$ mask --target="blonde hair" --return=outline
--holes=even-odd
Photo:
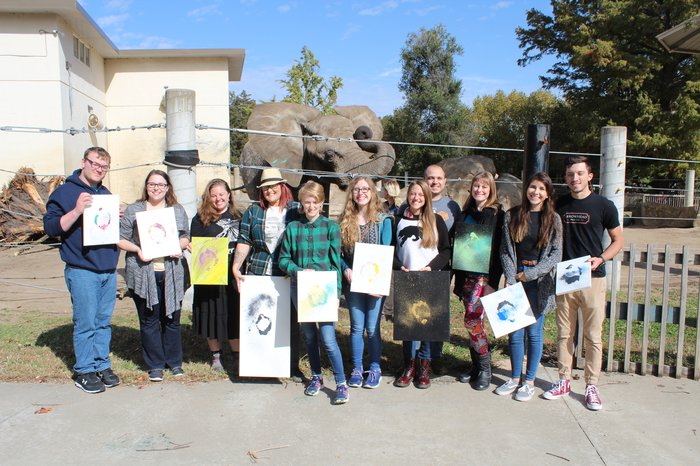
[[[421,208],[420,217],[419,219],[422,230],[422,239],[421,246],[424,248],[431,248],[437,246],[436,225],[436,218],[432,208],[432,193],[427,183],[422,180],[417,180],[410,183],[407,190],[408,194],[414,186],[418,186],[423,192],[425,203]]]
[[[316,202],[321,203],[325,202],[325,195],[323,186],[316,182],[312,181],[307,181],[299,190],[298,194],[298,198],[300,203],[302,202],[304,197],[310,196],[313,197]],[[300,206],[300,212],[304,213],[303,212],[303,206]]]
[[[368,186],[370,199],[367,208],[367,216],[369,224],[379,223],[379,217],[381,212],[383,212],[383,207],[378,195],[375,184],[369,177],[364,176],[360,176],[353,179],[350,183],[347,189],[347,195],[344,209],[339,218],[339,222],[341,233],[342,244],[345,249],[349,250],[353,248],[355,243],[360,240],[360,234],[358,220],[359,209],[353,197],[353,190],[359,181],[365,181]]]
[[[384,192],[393,199],[395,205],[398,207],[402,202],[399,196],[400,192],[400,184],[395,180],[390,179],[382,181],[382,197],[384,197]]]
[[[463,207],[463,211],[467,210],[474,201],[472,195],[472,190],[476,182],[480,180],[486,181],[489,186],[489,194],[483,208],[491,208],[497,210],[500,208],[495,180],[492,174],[488,172],[482,171],[475,174],[471,182],[468,195]]]

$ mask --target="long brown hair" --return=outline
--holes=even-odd
[[[426,248],[431,248],[437,246],[436,218],[432,208],[432,193],[427,183],[422,180],[415,180],[409,184],[407,192],[407,203],[409,198],[409,193],[414,186],[418,186],[422,190],[425,200],[425,204],[422,206],[420,214],[420,223],[422,230],[422,240],[421,247]]]
[[[464,211],[468,210],[472,204],[476,209],[476,204],[471,194],[473,187],[476,182],[481,180],[486,181],[489,186],[489,194],[483,208],[491,208],[497,210],[500,208],[495,180],[493,176],[490,172],[482,171],[475,174],[471,182],[468,195],[462,209]]]
[[[358,219],[359,209],[354,200],[353,194],[353,190],[359,181],[365,181],[369,188],[368,194],[370,198],[367,208],[368,208],[367,216],[370,224],[379,223],[379,215],[383,210],[383,205],[379,198],[375,184],[369,177],[364,176],[360,176],[353,179],[348,186],[345,207],[339,218],[339,222],[341,233],[342,244],[345,249],[351,249],[360,239]]]
[[[167,190],[165,196],[166,206],[170,207],[178,203],[168,174],[162,170],[154,169],[149,172],[145,179],[144,184],[142,195],[139,201],[147,201],[149,196],[148,195],[147,186],[149,178],[154,175],[158,175],[165,179],[166,185]]]
[[[214,186],[222,186],[229,195],[229,201],[228,212],[235,218],[239,218],[240,216],[234,205],[234,201],[232,192],[227,182],[219,178],[214,178],[206,186],[201,197],[201,203],[198,209],[198,214],[204,226],[207,227],[211,224],[219,220],[221,216],[216,210],[212,201],[210,193]]]
[[[545,172],[538,172],[531,176],[531,177],[523,188],[522,198],[520,206],[511,209],[511,219],[509,227],[509,232],[514,242],[519,243],[523,241],[528,232],[530,220],[531,204],[527,196],[528,189],[533,181],[538,181],[544,184],[548,197],[543,203],[540,219],[540,224],[536,246],[540,250],[549,242],[550,234],[550,230],[555,229],[554,239],[558,236],[557,227],[555,220],[554,198],[555,193],[551,179]]]

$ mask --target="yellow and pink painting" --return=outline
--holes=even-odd
[[[228,285],[228,253],[229,241],[227,237],[216,238],[210,237],[192,237],[191,245],[192,255],[190,271],[192,284],[197,285]]]

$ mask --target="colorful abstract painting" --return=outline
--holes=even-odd
[[[241,285],[240,296],[240,338],[239,377],[290,377],[290,325],[297,325],[297,323],[290,324],[290,280],[284,277],[258,276],[246,275]]]
[[[352,292],[373,294],[384,296],[388,296],[391,285],[392,270],[394,251],[394,247],[381,245],[361,243],[355,243],[352,268],[352,280],[350,288]]]
[[[590,256],[585,256],[561,262],[557,264],[556,281],[556,294],[561,295],[589,288],[591,287],[591,269]]]
[[[493,230],[495,228],[491,225],[486,225],[457,223],[455,226],[455,233],[452,264],[453,269],[471,272],[488,274],[490,265]]]
[[[495,337],[497,338],[537,322],[521,282],[517,282],[516,284],[502,289],[481,298],[481,302],[486,314]]]
[[[191,237],[191,259],[190,263],[191,283],[195,285],[228,285],[228,255],[229,239],[226,237],[217,238],[207,237]]]
[[[338,320],[338,305],[337,282],[338,276],[336,271],[299,271],[297,274],[297,300],[298,322],[334,322]]]
[[[92,195],[92,205],[84,210],[83,217],[83,245],[88,246],[110,244],[116,244],[119,240],[119,195]]]
[[[148,259],[171,256],[182,252],[180,245],[174,210],[171,206],[170,208],[142,211],[135,214],[141,249],[144,256]]]
[[[409,272],[395,271],[394,276],[394,340],[412,340],[445,341],[449,340],[450,332],[450,272],[446,271],[418,272]]]

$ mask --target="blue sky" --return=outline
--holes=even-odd
[[[464,49],[464,54],[457,58],[457,78],[462,80],[462,101],[469,106],[476,96],[493,94],[498,90],[531,92],[540,88],[539,75],[544,74],[553,61],[549,59],[522,68],[515,63],[522,54],[515,35],[515,28],[526,24],[526,10],[532,7],[550,13],[549,0],[517,1],[398,0],[316,1],[206,0],[136,1],[128,0],[78,0],[119,49],[142,48],[245,48],[246,56],[241,82],[231,83],[231,91],[245,90],[257,100],[281,99],[284,94],[277,80],[283,79],[305,44],[320,62],[323,77],[338,76],[345,80],[337,101],[341,105],[368,105],[380,116],[390,114],[404,102],[398,87],[401,71],[400,54],[409,33],[442,23]]]

